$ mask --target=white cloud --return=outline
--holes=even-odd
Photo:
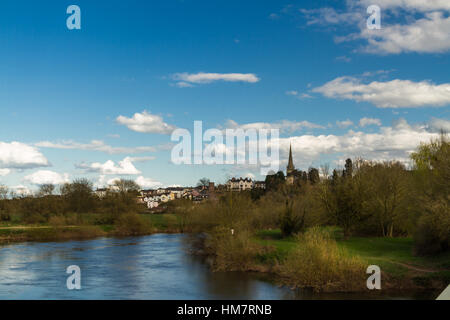
[[[152,156],[145,156],[141,157],[127,157],[133,162],[146,162],[151,161],[156,159],[156,157]]]
[[[41,167],[45,167],[50,165],[46,157],[36,148],[32,146],[23,143],[17,142],[6,143],[4,142],[0,142],[0,167],[5,168],[14,168],[23,169]]]
[[[135,181],[140,187],[145,189],[148,188],[148,189],[160,187],[162,186],[162,183],[158,181],[156,181],[150,178],[146,178],[142,176],[138,176]]]
[[[348,118],[347,120],[341,121],[336,121],[336,125],[340,128],[346,128],[355,124],[350,120]]]
[[[391,9],[400,8],[406,10],[414,10],[424,12],[428,11],[445,10],[450,10],[450,2],[447,0],[378,0],[375,2],[372,0],[360,0],[360,2],[363,7],[367,7],[375,3],[383,9]]]
[[[17,185],[19,186],[14,186],[9,189],[13,190],[11,191],[17,195],[22,196],[27,196],[32,195],[33,192],[27,187],[22,185]]]
[[[349,157],[353,158],[360,157],[370,160],[397,160],[405,163],[409,163],[409,155],[418,147],[421,142],[427,142],[439,136],[438,133],[430,132],[426,126],[414,126],[407,123],[406,120],[401,119],[390,127],[380,127],[379,131],[375,133],[368,133],[350,130],[345,135],[307,135],[295,136],[287,138],[279,138],[280,148],[286,162],[291,141],[294,155],[294,161],[296,166],[304,169],[324,157],[328,159],[332,157],[339,159]]]
[[[226,128],[235,129],[241,129],[245,130],[250,129],[278,129],[283,132],[290,132],[290,133],[301,130],[306,129],[323,129],[324,127],[320,125],[306,121],[295,121],[283,120],[276,122],[271,123],[265,122],[259,122],[244,124],[239,124],[233,120],[228,120],[225,125]]]
[[[171,134],[176,127],[168,124],[164,122],[161,116],[151,114],[146,111],[141,112],[143,113],[135,113],[132,118],[128,118],[124,116],[119,116],[116,120],[119,124],[126,125],[130,130],[143,133]]]
[[[286,91],[286,95],[289,95],[297,97],[299,99],[306,99],[313,98],[312,96],[306,93],[299,93],[299,92],[295,90],[290,90],[292,91]]]
[[[24,181],[28,182],[35,185],[51,184],[56,185],[60,185],[69,182],[69,176],[66,172],[65,174],[60,174],[56,172],[47,170],[40,170],[24,177]]]
[[[442,130],[447,133],[450,133],[450,122],[449,120],[434,118],[433,118],[429,121],[428,125],[431,130],[435,132],[439,132]]]
[[[397,54],[404,52],[435,53],[450,51],[450,17],[445,17],[442,12],[427,13],[423,18],[421,18],[410,24],[405,25],[397,24],[383,26],[381,30],[376,30],[362,29],[360,37],[366,39],[368,43],[364,50],[370,53]]]
[[[360,119],[359,124],[360,127],[364,127],[369,125],[373,125],[380,126],[382,125],[381,120],[376,118],[369,118],[365,117]]]
[[[116,164],[113,160],[109,160],[104,163],[95,162],[93,163],[82,163],[76,166],[77,168],[85,170],[89,172],[97,172],[104,175],[137,175],[141,173],[133,164],[131,158],[127,157]]]
[[[0,176],[5,176],[11,173],[11,170],[9,169],[0,169]]]
[[[36,146],[44,148],[63,149],[67,149],[95,151],[104,152],[110,154],[132,153],[131,154],[137,153],[152,152],[156,151],[156,148],[150,146],[128,147],[114,147],[106,144],[100,140],[93,140],[89,143],[80,143],[73,141],[52,142],[48,141],[42,141],[35,144]]]
[[[343,36],[339,35],[334,38],[336,42],[359,40],[363,39],[367,42],[362,51],[379,54],[398,54],[404,52],[414,52],[425,53],[446,52],[450,50],[450,15],[450,2],[446,0],[381,0],[375,2],[371,0],[361,0],[359,1],[347,1],[347,7],[343,10],[337,10],[327,7],[311,10],[299,9],[306,19],[306,25],[332,26],[332,27],[345,25],[356,28],[358,31]],[[374,4],[380,6],[382,16],[381,29],[375,30],[369,30],[366,25],[366,8]],[[341,28],[342,31],[348,28]]]
[[[347,62],[347,63],[351,62],[352,59],[350,57],[344,56],[339,56],[335,58],[337,60],[335,61],[340,61]]]
[[[350,24],[348,23],[356,24],[363,19],[363,15],[360,11],[350,12],[343,12],[337,11],[333,8],[327,7],[316,9],[300,9],[300,11],[305,17],[307,21],[307,25],[323,25]]]
[[[236,82],[242,82],[255,83],[261,80],[253,73],[245,73],[247,74],[239,73],[208,73],[201,72],[192,74],[186,73],[177,73],[172,76],[172,80],[178,81],[177,86],[184,87],[192,86],[192,84],[205,84],[210,83],[215,81]]]
[[[320,87],[315,88],[311,91],[320,93],[329,98],[348,99],[359,102],[363,101],[371,103],[380,108],[409,108],[435,106],[442,106],[450,104],[450,84],[448,83],[437,85],[427,81],[415,82],[408,80],[401,80],[397,79],[384,82],[375,81],[366,84],[361,82],[358,78],[343,76],[345,77],[339,77],[327,83]]]
[[[190,88],[195,86],[187,82],[181,81],[179,82],[178,82],[174,85],[180,88]]]

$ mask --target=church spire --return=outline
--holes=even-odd
[[[295,170],[295,168],[293,162],[292,151],[292,147],[290,143],[289,159],[288,165],[287,168],[287,172],[288,174],[293,171]]]

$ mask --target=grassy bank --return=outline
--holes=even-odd
[[[4,243],[28,241],[48,241],[69,240],[88,239],[105,236],[130,236],[147,235],[157,233],[177,233],[181,231],[179,227],[177,215],[171,214],[132,214],[124,215],[117,219],[111,220],[109,215],[93,214],[88,213],[80,215],[78,219],[69,221],[65,219],[52,219],[49,223],[31,224],[23,224],[19,222],[12,222],[0,224],[0,244]]]
[[[342,237],[338,229],[334,228],[331,231],[336,241],[337,246],[346,252],[348,256],[359,259],[364,262],[366,266],[371,265],[378,265],[382,271],[384,288],[395,289],[424,288],[441,288],[450,282],[450,253],[426,257],[417,256],[413,255],[413,240],[409,238],[352,237],[346,240]],[[254,241],[264,247],[271,248],[270,252],[260,256],[255,262],[274,266],[282,264],[302,243],[295,237],[283,238],[280,230],[264,230],[257,233],[254,237]]]

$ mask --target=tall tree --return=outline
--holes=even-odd
[[[205,177],[203,178],[202,178],[198,181],[197,186],[198,187],[200,187],[205,188],[209,186],[210,181],[211,180]]]
[[[120,180],[115,180],[113,184],[118,190],[119,192],[124,193],[135,193],[139,192],[140,188],[140,187],[135,181],[126,179],[118,179]]]
[[[38,195],[39,194],[41,196],[47,196],[52,195],[55,189],[55,186],[52,184],[44,184],[39,187]]]

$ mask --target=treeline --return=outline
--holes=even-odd
[[[231,230],[239,230],[241,234],[251,234],[263,229],[280,228],[284,236],[291,236],[316,226],[339,226],[345,237],[356,236],[377,236],[384,237],[413,236],[416,254],[427,255],[448,251],[450,247],[450,148],[448,137],[443,134],[439,139],[420,146],[411,156],[413,167],[408,169],[401,162],[391,161],[383,161],[347,160],[344,169],[330,172],[327,167],[309,169],[308,172],[298,172],[294,185],[287,185],[285,176],[282,171],[266,177],[266,191],[256,190],[245,192],[227,194],[216,202],[212,201],[186,212],[187,225],[198,231],[206,231],[214,235],[229,234]],[[241,252],[247,250],[242,243]]]
[[[65,184],[60,187],[59,194],[55,194],[55,186],[47,184],[41,186],[35,195],[23,196],[18,196],[14,194],[9,194],[8,189],[4,186],[0,186],[0,221],[5,222],[16,222],[32,224],[45,223],[57,223],[70,225],[84,223],[85,214],[93,214],[93,221],[88,222],[95,224],[114,224],[123,214],[132,213],[136,213],[143,208],[136,203],[136,197],[140,188],[136,183],[130,180],[119,180],[114,183],[114,191],[108,191],[100,198],[94,193],[92,181],[84,179],[77,179],[70,183]]]

